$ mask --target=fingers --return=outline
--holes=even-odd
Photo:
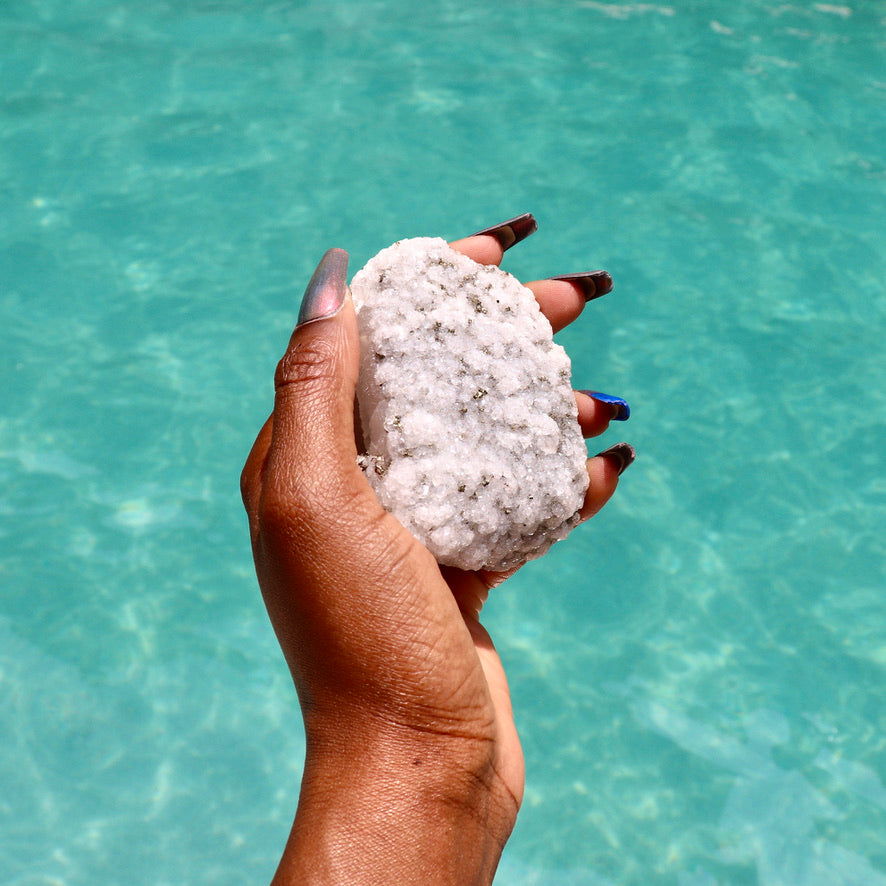
[[[584,502],[580,511],[581,522],[585,522],[599,512],[613,494],[618,484],[619,466],[617,460],[601,454],[588,460],[587,465],[589,483]]]
[[[273,419],[262,431],[247,465],[251,480],[261,457],[261,448],[267,444],[260,506],[263,518],[290,514],[333,513],[354,496],[355,483],[360,475],[356,462],[353,403],[359,367],[359,344],[355,314],[347,290],[347,252],[331,249],[322,259],[305,292],[297,325],[275,375],[275,401]]]
[[[575,320],[581,313],[586,303],[611,291],[612,283],[610,275],[604,271],[590,271],[590,272],[566,275],[537,281],[532,281],[525,284],[534,294],[542,312],[551,324],[553,331],[556,333]]]
[[[588,302],[612,291],[612,278],[606,271],[596,270],[557,276],[524,284],[533,292],[542,312],[551,324],[554,332],[560,331],[579,316]],[[525,214],[450,244],[454,248],[478,262],[499,265],[505,250],[537,231],[537,224],[532,214]],[[576,391],[575,395],[579,422],[584,438],[601,435],[612,421],[625,421],[630,415],[630,407],[624,399],[594,391]],[[601,507],[614,490],[618,475],[633,459],[633,448],[623,444],[632,453],[626,462],[625,450],[616,449],[621,455],[600,456],[588,461],[592,480],[583,512],[589,516]],[[613,473],[610,462],[618,462]]]
[[[533,291],[542,311],[551,324],[554,332],[559,331],[578,317],[586,303],[607,293],[612,290],[612,279],[606,271],[599,270],[557,276],[549,279],[529,282],[525,285]],[[469,237],[454,241],[449,245],[478,263],[500,265],[505,251],[525,239],[537,230],[537,222],[529,212],[479,232]]]
[[[450,242],[452,248],[478,263],[486,265],[500,265],[504,252],[496,237],[482,235],[484,236],[474,236]]]
[[[519,216],[478,232],[470,237],[455,241],[450,244],[456,250],[482,264],[500,264],[504,251],[525,239],[537,230],[537,222],[530,212]]]
[[[583,522],[591,518],[605,505],[616,489],[619,477],[635,459],[636,453],[633,447],[623,442],[610,447],[587,461],[589,484],[584,503],[580,511],[581,521]]]
[[[619,443],[587,460],[589,485],[579,514],[581,523],[587,521],[603,508],[615,492],[620,476],[635,458],[635,450],[628,443]],[[462,613],[468,619],[478,619],[490,591],[506,580],[522,567],[517,566],[502,572],[483,570],[467,572],[453,567],[441,566],[440,571],[452,591]]]
[[[358,372],[359,350],[356,321],[347,288],[347,253],[333,248],[324,255],[304,293],[297,324],[275,373],[275,409],[257,436],[241,475],[241,491],[254,543],[266,516],[284,526],[290,514],[305,512],[313,503],[329,499],[329,493],[343,488],[357,471],[354,438],[354,391]]]
[[[630,408],[625,400],[597,392],[585,391],[574,391],[578,413],[578,421],[585,438],[598,436],[608,429],[610,421],[625,421],[630,415]]]

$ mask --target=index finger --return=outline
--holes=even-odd
[[[538,225],[532,213],[525,213],[497,225],[482,230],[469,237],[451,242],[450,246],[478,263],[490,265],[499,265],[505,251],[537,231]]]

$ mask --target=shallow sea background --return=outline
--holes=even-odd
[[[825,886],[886,884],[886,479],[883,472],[886,423],[886,4],[880,3],[672,2],[338,0],[332,2],[5,0],[0,4],[0,839],[0,880],[5,884],[253,884],[270,880],[294,811],[303,747],[295,695],[258,595],[236,483],[242,462],[271,405],[272,377],[312,269],[328,246],[348,248],[354,271],[383,246],[406,235],[460,236],[530,210],[541,230],[506,255],[505,267],[525,279],[605,266],[616,287],[558,337],[574,357],[575,385],[625,396],[634,415],[591,444],[592,452],[625,438],[639,450],[612,503],[592,522],[495,592],[485,618],[507,665],[527,760],[527,798],[496,882],[518,886]]]

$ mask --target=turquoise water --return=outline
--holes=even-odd
[[[559,337],[574,357],[575,383],[626,397],[634,415],[592,446],[629,439],[640,452],[611,505],[590,524],[495,593],[486,617],[509,671],[528,767],[527,799],[497,882],[519,886],[886,884],[886,482],[884,478],[886,261],[886,6],[881,2],[802,3],[422,2],[391,0],[324,2],[5,0],[0,6],[0,798],[0,882],[12,884],[235,884],[268,881],[291,823],[303,749],[295,697],[256,589],[236,484],[241,463],[271,403],[271,378],[312,268],[329,245],[348,248],[353,268],[402,235],[463,235],[530,209],[541,231],[507,254],[506,268],[526,279],[605,266],[616,288]]]

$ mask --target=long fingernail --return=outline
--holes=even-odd
[[[335,248],[327,251],[318,265],[304,293],[296,326],[301,326],[312,321],[331,317],[341,309],[347,292],[347,278],[348,252]]]
[[[631,445],[625,442],[621,442],[597,454],[610,459],[617,468],[620,476],[634,460],[636,456],[636,451]]]
[[[606,294],[612,290],[613,282],[609,273],[604,270],[585,272],[563,275],[554,277],[550,279],[576,283],[582,290],[586,302]]]
[[[624,399],[603,393],[592,391],[582,390],[581,393],[585,394],[596,401],[609,405],[611,412],[611,419],[617,421],[626,421],[630,416],[630,406]]]
[[[511,247],[525,239],[536,231],[538,227],[536,220],[531,213],[526,213],[497,225],[477,232],[471,236],[490,235],[497,238],[504,252]]]

